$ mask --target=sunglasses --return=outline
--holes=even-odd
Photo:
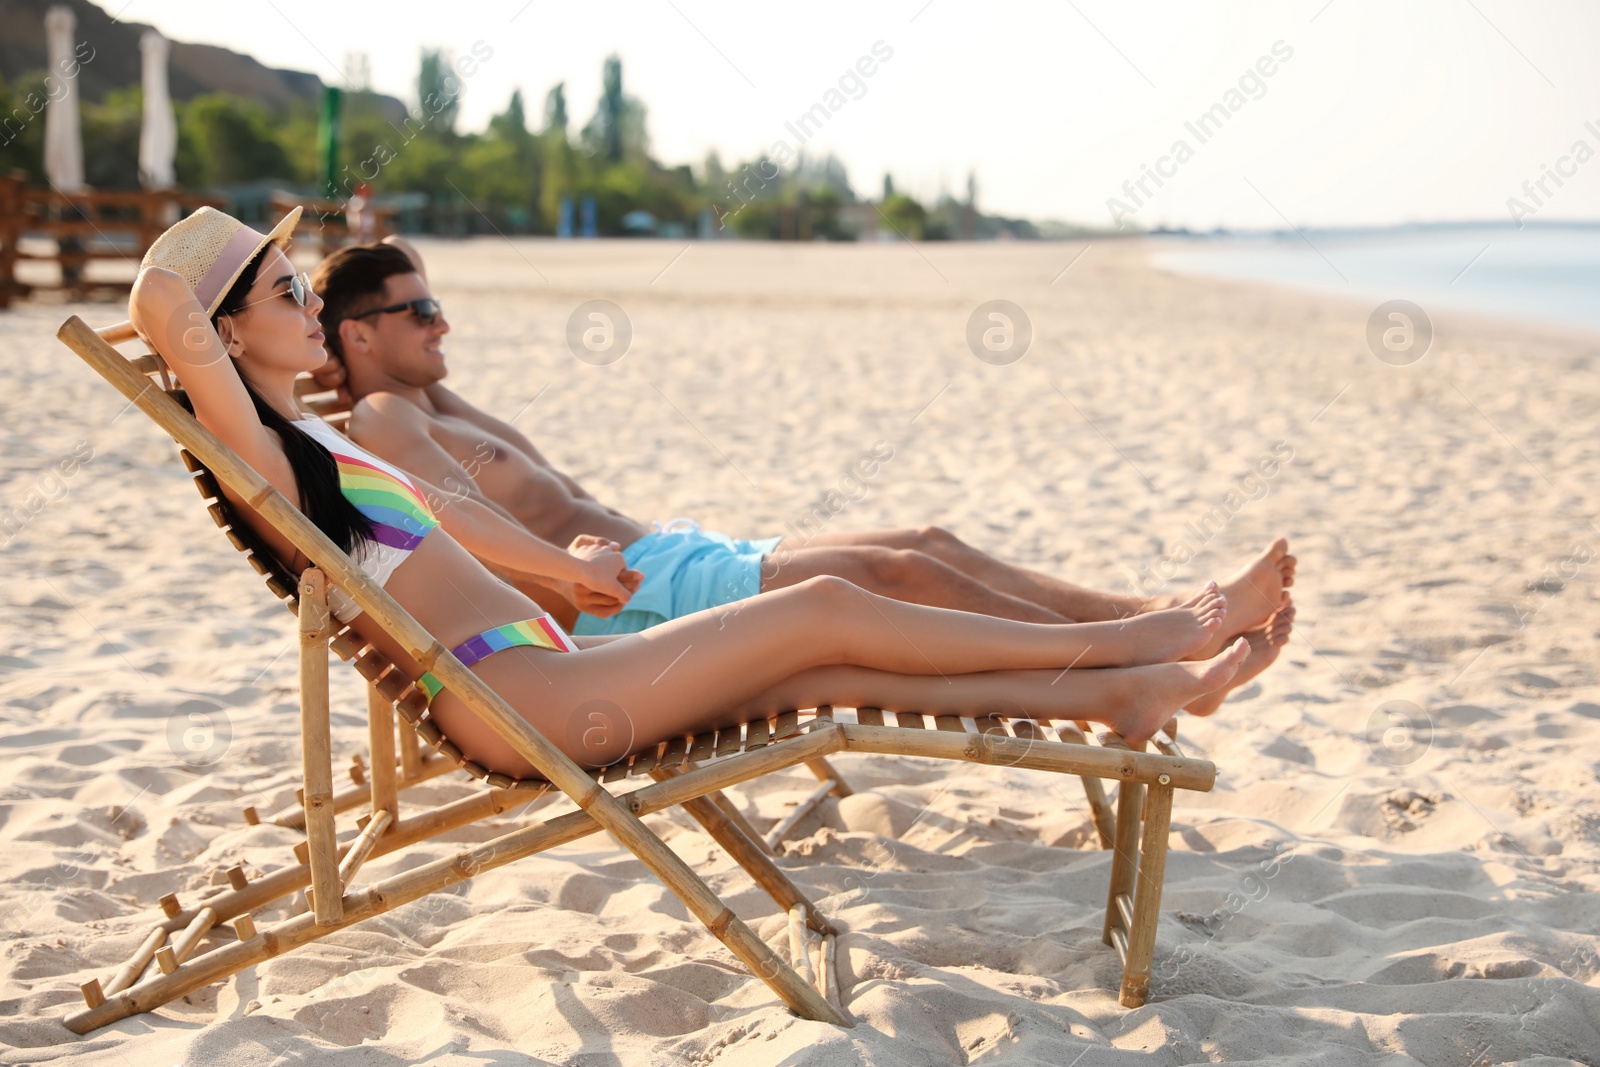
[[[442,314],[441,302],[434,298],[421,298],[348,316],[352,319],[359,319],[375,315],[409,311],[413,312],[420,323],[426,326],[432,325]]]
[[[238,311],[242,311],[257,304],[262,303],[281,297],[290,299],[301,308],[305,308],[312,293],[311,285],[307,274],[303,273],[290,277],[287,290],[241,305]]]

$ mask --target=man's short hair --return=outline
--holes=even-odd
[[[415,272],[416,268],[404,251],[392,245],[379,243],[345,247],[323,260],[311,275],[312,288],[325,303],[318,317],[325,333],[327,346],[334,355],[343,357],[339,328],[342,322],[362,312],[381,306],[388,278],[395,275]]]

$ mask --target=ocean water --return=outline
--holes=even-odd
[[[1530,224],[1520,230],[1511,224],[1400,228],[1374,231],[1305,231],[1305,238],[1292,233],[1255,237],[1163,238],[1155,259],[1159,266],[1178,272],[1251,280],[1375,300],[1408,299],[1427,309],[1457,310],[1600,331],[1600,225]]]

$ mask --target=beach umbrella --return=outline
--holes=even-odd
[[[66,5],[55,5],[47,11],[45,19],[50,77],[64,83],[64,92],[47,106],[45,116],[44,167],[49,180],[60,192],[77,192],[85,189],[83,150],[80,128],[77,79],[63,73],[74,68],[74,35],[76,18]]]
[[[141,35],[143,106],[143,118],[140,138],[139,165],[141,183],[148,188],[161,190],[176,185],[174,164],[177,142],[176,122],[168,88],[168,58],[170,46],[166,38],[156,30],[150,28]]]

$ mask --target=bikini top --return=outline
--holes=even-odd
[[[361,448],[320,418],[299,419],[295,426],[322,445],[334,456],[338,469],[341,492],[373,526],[373,538],[359,541],[350,556],[377,585],[385,586],[390,576],[440,523],[408,475]],[[360,607],[342,590],[334,586],[330,591],[330,606],[335,617],[346,624],[360,614]]]

